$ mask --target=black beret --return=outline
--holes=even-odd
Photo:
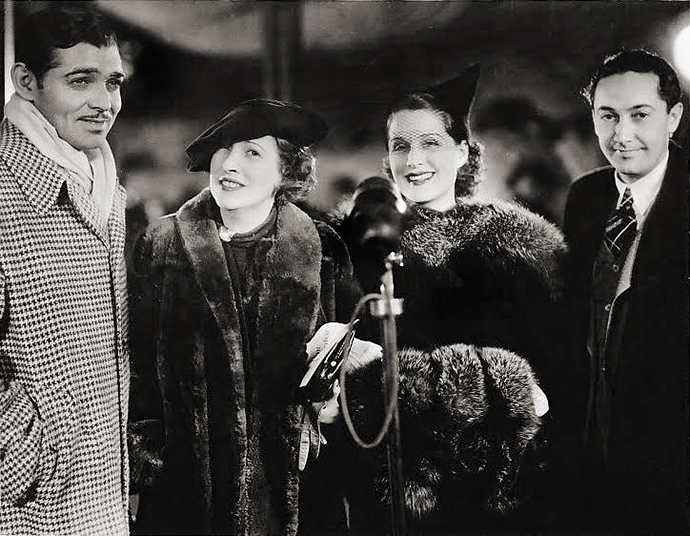
[[[327,125],[319,115],[289,102],[260,98],[246,101],[240,104],[196,138],[186,149],[189,158],[188,169],[192,171],[209,171],[212,155],[221,147],[227,147],[236,142],[259,138],[268,135],[284,139],[299,147],[308,146],[323,138],[327,133]]]

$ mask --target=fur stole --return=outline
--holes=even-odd
[[[399,402],[404,480],[404,494],[407,513],[418,523],[440,526],[453,526],[455,522],[488,514],[507,514],[516,508],[524,496],[524,467],[540,427],[532,397],[532,384],[536,381],[528,363],[513,353],[495,348],[478,348],[472,345],[456,344],[439,347],[429,352],[408,348],[399,351],[400,383]],[[349,374],[346,387],[353,424],[361,437],[371,439],[382,423],[384,403],[380,385],[381,361],[375,361]],[[384,505],[390,505],[385,445],[374,450],[357,452],[359,468],[353,471],[371,472],[377,501]]]
[[[513,273],[518,266],[524,266],[538,274],[554,298],[561,294],[562,288],[560,269],[566,254],[566,246],[561,232],[544,218],[512,203],[496,201],[490,203],[472,202],[460,202],[454,209],[446,212],[439,212],[416,206],[410,206],[404,221],[401,242],[404,252],[420,257],[428,267],[452,266],[456,260],[466,256],[482,264],[495,266],[494,273],[498,271]]]

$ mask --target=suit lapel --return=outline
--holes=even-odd
[[[606,168],[600,172],[601,176],[591,178],[589,191],[585,191],[582,207],[583,219],[587,226],[587,230],[584,235],[584,246],[587,261],[585,265],[591,267],[598,253],[603,240],[606,223],[609,214],[614,207],[617,197],[617,190],[615,186],[613,168]]]
[[[678,255],[687,255],[688,207],[688,169],[687,156],[671,145],[668,166],[658,195],[651,208],[643,228],[632,276],[634,281],[653,279],[665,273],[665,266],[678,266]]]

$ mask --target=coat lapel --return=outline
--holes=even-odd
[[[259,288],[256,333],[256,344],[252,358],[254,437],[263,437],[258,443],[263,454],[266,481],[271,488],[282,490],[281,517],[283,521],[282,534],[295,534],[297,526],[298,496],[297,448],[299,441],[299,413],[296,407],[296,393],[300,378],[306,367],[306,343],[313,333],[319,309],[321,285],[322,249],[319,233],[309,217],[293,205],[279,203],[275,238],[267,250],[265,267]],[[258,526],[259,532],[266,534],[268,527]]]
[[[102,214],[92,196],[85,191],[70,178],[66,182],[69,196],[73,206],[85,226],[99,238],[106,247],[110,247],[108,236],[108,221],[110,214]]]
[[[312,220],[293,204],[279,204],[276,238],[267,254],[264,278],[260,286],[258,301],[258,311],[254,365],[260,382],[258,395],[261,400],[283,404],[288,402],[294,394],[297,376],[303,372],[306,362],[306,342],[314,332],[320,303],[322,252],[319,234]]]
[[[265,239],[271,241],[266,258],[265,273],[259,285],[255,359],[259,376],[265,373],[266,385],[274,383],[269,379],[290,371],[283,384],[290,385],[289,377],[302,370],[306,356],[306,341],[314,331],[319,307],[321,262],[322,258],[320,238],[312,220],[291,203],[279,202],[276,236]],[[233,291],[231,278],[213,215],[214,200],[207,189],[181,207],[176,216],[176,224],[198,284],[220,329],[232,360],[232,370],[239,374],[244,372],[243,357],[243,345],[240,316]]]
[[[687,155],[678,150],[674,146],[670,146],[669,161],[658,196],[650,210],[643,228],[632,276],[634,282],[662,283],[658,278],[667,273],[673,273],[673,267],[686,263],[677,259],[679,255],[687,256],[688,206],[688,171]]]
[[[213,207],[215,203],[208,188],[180,207],[175,218],[177,229],[197,282],[219,327],[231,358],[231,367],[234,373],[243,373],[242,347],[240,318],[235,301],[232,283],[213,215]]]
[[[67,171],[45,156],[11,123],[4,121],[2,126],[3,152],[8,165],[17,179],[23,192],[38,214],[44,215],[56,204],[62,187],[66,182],[71,205],[86,228],[92,232],[109,248],[107,227],[109,215],[101,213],[91,196],[71,180]]]
[[[312,220],[295,206],[279,201],[275,235],[262,239],[257,250],[266,252],[264,268],[257,286],[256,344],[252,356],[252,413],[248,415],[244,402],[248,394],[247,385],[249,380],[245,373],[244,336],[231,278],[213,216],[215,202],[207,189],[180,208],[176,215],[176,226],[197,282],[225,341],[233,385],[237,395],[234,400],[238,427],[234,430],[237,451],[242,453],[243,460],[236,476],[242,490],[246,484],[247,471],[257,470],[244,465],[252,462],[252,452],[260,438],[267,466],[266,477],[272,487],[285,490],[280,508],[284,511],[286,534],[296,531],[297,496],[298,482],[296,452],[299,414],[294,404],[296,381],[306,365],[306,342],[314,330],[318,314],[321,283],[322,249],[320,236]],[[247,507],[239,503],[236,507],[238,512]],[[246,499],[252,501],[251,493]]]

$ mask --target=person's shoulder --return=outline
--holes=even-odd
[[[284,225],[288,224],[299,231],[304,236],[310,235],[315,230],[322,247],[322,252],[329,257],[343,250],[346,251],[346,247],[341,237],[335,230],[330,222],[321,218],[324,213],[313,209],[309,204],[290,202],[283,202],[278,205],[279,215],[282,215]]]
[[[173,238],[176,232],[174,219],[175,215],[171,213],[151,221],[139,234],[139,241],[153,243],[165,241],[166,242],[170,242]]]
[[[606,202],[615,189],[614,178],[615,169],[611,165],[596,168],[575,178],[568,192],[565,214],[565,221],[564,223],[567,233],[570,226],[573,216],[582,213],[583,211],[591,213],[593,203],[598,206],[598,204]]]
[[[198,220],[211,219],[214,217],[214,212],[216,209],[216,204],[213,198],[209,187],[207,186],[187,200],[181,204],[173,216],[182,222],[194,222]]]
[[[10,168],[13,167],[13,163],[29,157],[27,147],[30,145],[28,141],[12,123],[5,119],[0,124],[0,172],[4,178],[12,173]]]
[[[669,145],[669,161],[668,165],[670,172],[673,176],[679,176],[684,178],[687,184],[688,171],[690,168],[690,152],[689,148],[680,145],[672,141]]]
[[[128,266],[132,275],[145,275],[150,273],[151,265],[162,260],[167,256],[165,252],[168,251],[174,242],[176,236],[174,218],[174,214],[169,214],[151,222],[132,239],[128,251]]]
[[[465,244],[465,248],[481,253],[481,257],[494,266],[510,267],[510,272],[522,267],[543,275],[548,284],[554,286],[554,293],[559,281],[558,274],[566,256],[568,249],[562,232],[555,224],[521,206],[511,202],[496,200],[487,202],[472,202],[467,205],[467,210],[473,213],[470,223],[470,230],[473,234]]]
[[[551,248],[564,248],[564,241],[560,229],[553,223],[524,207],[513,202],[497,200],[489,201],[474,201],[467,204],[467,209],[473,214],[474,226],[480,236],[494,235],[509,244],[519,244],[532,243],[537,246]]]
[[[318,233],[323,246],[326,250],[332,251],[334,247],[340,250],[345,248],[345,243],[340,235],[331,224],[317,218],[312,218],[312,221]]]
[[[18,161],[18,162],[37,158],[44,159],[48,157],[43,156],[38,149],[26,136],[21,130],[8,120],[4,119],[0,124],[0,155],[2,159],[11,162]]]
[[[589,171],[575,178],[571,187],[571,191],[587,190],[593,188],[600,187],[603,183],[612,179],[614,174],[614,168],[609,165],[602,166]]]
[[[146,234],[150,236],[164,236],[174,232],[175,222],[174,223],[175,213],[170,213],[154,220],[149,223],[146,229]]]
[[[351,262],[348,249],[343,239],[333,226],[332,222],[321,220],[318,214],[312,213],[308,215],[318,234],[321,243],[322,253],[325,259],[330,259],[338,265],[349,265]]]

